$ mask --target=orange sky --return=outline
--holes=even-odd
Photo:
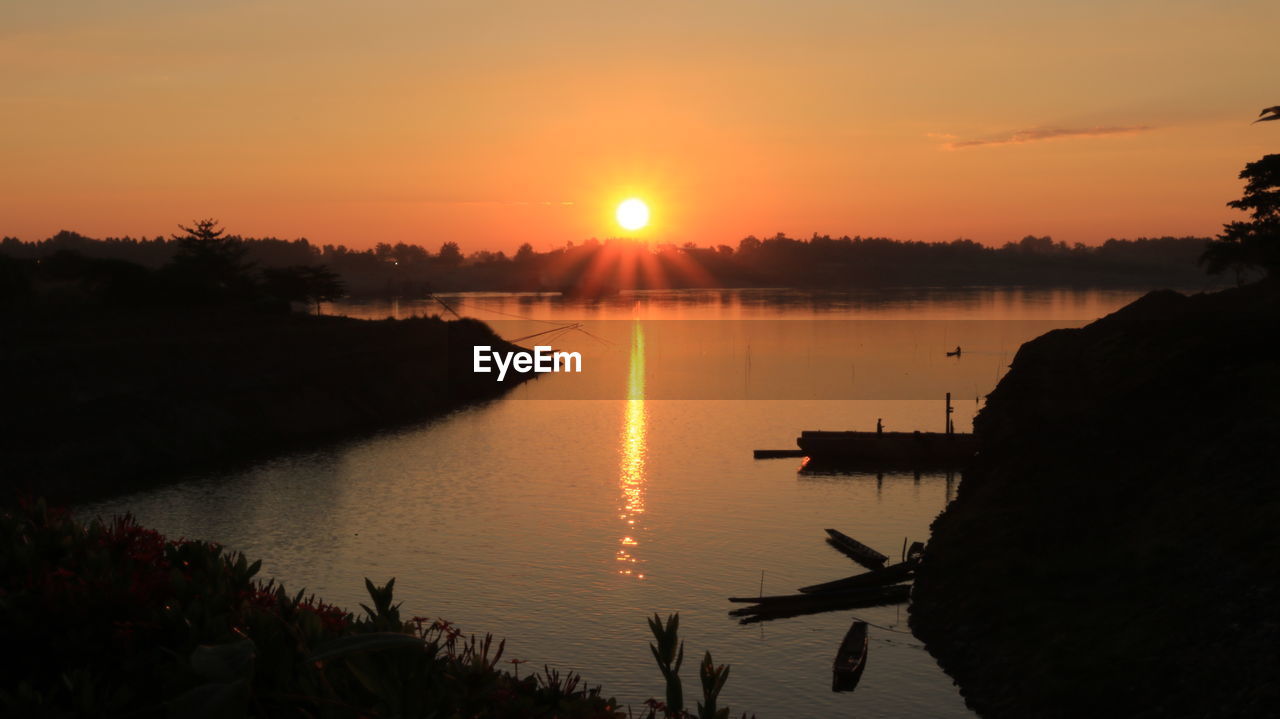
[[[858,2],[843,0],[651,2],[432,2],[232,1],[208,2],[68,0],[56,3],[5,3],[0,13],[0,234],[38,240],[66,227],[92,236],[161,234],[194,217],[217,216],[231,231],[368,247],[377,242],[460,243],[464,250],[512,249],[527,240],[540,249],[621,232],[612,219],[615,203],[633,194],[649,201],[654,220],[642,236],[655,241],[735,244],[744,235],[862,234],[933,240],[967,237],[995,245],[1031,233],[1093,244],[1112,236],[1211,234],[1237,215],[1223,204],[1239,194],[1242,165],[1280,147],[1280,123],[1248,124],[1262,106],[1279,104],[1280,4],[1272,2]]]

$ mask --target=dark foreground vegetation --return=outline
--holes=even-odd
[[[576,675],[547,667],[519,674],[519,662],[504,658],[504,642],[464,635],[445,620],[403,616],[393,598],[394,578],[383,587],[364,580],[371,601],[357,615],[274,582],[255,579],[260,564],[206,542],[168,540],[125,517],[86,525],[39,500],[0,512],[0,660],[0,715],[8,717],[180,717],[185,719],[302,718],[496,719],[505,718],[612,719],[631,716]],[[684,712],[678,672],[684,649],[676,634],[678,616],[663,622],[650,621],[657,645],[651,645],[668,685],[667,702],[651,701],[635,716],[683,719],[727,719],[730,710],[715,705],[729,668],[714,665],[708,653],[699,669],[703,692],[697,715]]]
[[[1157,291],[1084,328],[1056,330],[1024,345],[974,424],[982,446],[975,465],[966,472],[955,501],[935,522],[927,556],[918,571],[911,625],[961,686],[969,703],[987,717],[1272,717],[1280,706],[1280,444],[1280,361],[1273,342],[1280,334],[1280,280],[1271,279],[1246,287],[1192,297]]]
[[[371,250],[353,250],[341,245],[316,245],[305,239],[224,237],[244,248],[243,261],[269,270],[295,273],[278,287],[303,285],[293,294],[306,296],[305,282],[315,267],[328,268],[351,295],[421,296],[431,291],[489,290],[538,291],[687,288],[748,287],[846,288],[851,287],[999,285],[1086,286],[1204,286],[1194,264],[1209,242],[1206,237],[1111,239],[1097,246],[1071,245],[1032,235],[996,248],[965,239],[933,243],[880,238],[816,235],[802,240],[780,234],[763,239],[748,236],[734,246],[644,245],[629,241],[588,241],[539,252],[527,244],[510,257],[501,252],[480,251],[465,255],[457,243],[445,242],[436,250],[413,244],[378,244]],[[49,260],[61,253],[138,265],[133,272],[164,267],[183,250],[182,237],[91,239],[68,230],[41,241],[0,240],[0,255],[15,261]]]

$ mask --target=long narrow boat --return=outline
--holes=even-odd
[[[832,691],[837,692],[851,691],[855,689],[865,667],[868,653],[868,625],[865,621],[854,620],[839,648],[833,663],[833,678]]]
[[[739,597],[729,597],[728,601],[735,603],[770,605],[776,605],[786,603],[797,603],[804,604],[808,603],[834,601],[844,598],[873,595],[896,589],[896,586],[874,586],[854,587],[818,592],[778,595]]]
[[[760,597],[731,597],[730,602],[749,603],[751,605],[729,611],[730,616],[777,614],[792,616],[849,608],[876,606],[899,603],[907,600],[911,589],[910,585],[893,585],[886,587],[876,587],[815,593]]]
[[[805,604],[755,605],[730,612],[731,616],[740,617],[739,623],[747,624],[821,613],[890,605],[906,603],[909,599],[911,587],[907,585],[895,585],[891,587],[882,588],[879,592],[837,596],[829,600]]]
[[[828,543],[860,564],[873,570],[882,568],[887,561],[888,557],[835,529],[827,528],[826,532],[829,536]]]
[[[876,587],[900,583],[913,577],[915,569],[915,563],[911,561],[906,561],[841,579],[819,584],[802,587],[797,591],[804,593],[814,593],[861,588]]]

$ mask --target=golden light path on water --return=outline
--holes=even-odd
[[[621,492],[621,505],[618,516],[624,523],[624,534],[620,541],[621,547],[617,550],[616,559],[619,564],[618,574],[643,580],[645,576],[639,565],[643,563],[632,553],[639,543],[637,538],[641,527],[636,523],[645,510],[645,468],[646,454],[645,357],[644,330],[641,322],[635,321],[632,328],[630,348],[628,383],[620,452],[619,484]]]

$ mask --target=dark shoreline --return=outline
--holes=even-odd
[[[370,321],[340,317],[261,313],[219,308],[181,311],[93,310],[69,316],[13,314],[1,318],[8,342],[0,352],[0,370],[6,378],[6,410],[0,420],[0,478],[9,502],[17,491],[40,495],[53,501],[74,504],[171,482],[200,470],[230,466],[434,418],[474,403],[496,398],[533,375],[508,376],[504,383],[471,372],[471,346],[482,343],[509,351],[515,349],[480,321],[427,318]]]
[[[1280,482],[1275,477],[1280,464],[1280,364],[1269,345],[1280,332],[1280,282],[1271,281],[1194,297],[1157,291],[1084,328],[1053,331],[1024,345],[974,424],[982,449],[960,485],[956,499],[935,522],[929,549],[917,576],[910,623],[945,670],[957,680],[969,705],[987,717],[1170,716],[1272,716],[1280,699],[1280,535]]]

